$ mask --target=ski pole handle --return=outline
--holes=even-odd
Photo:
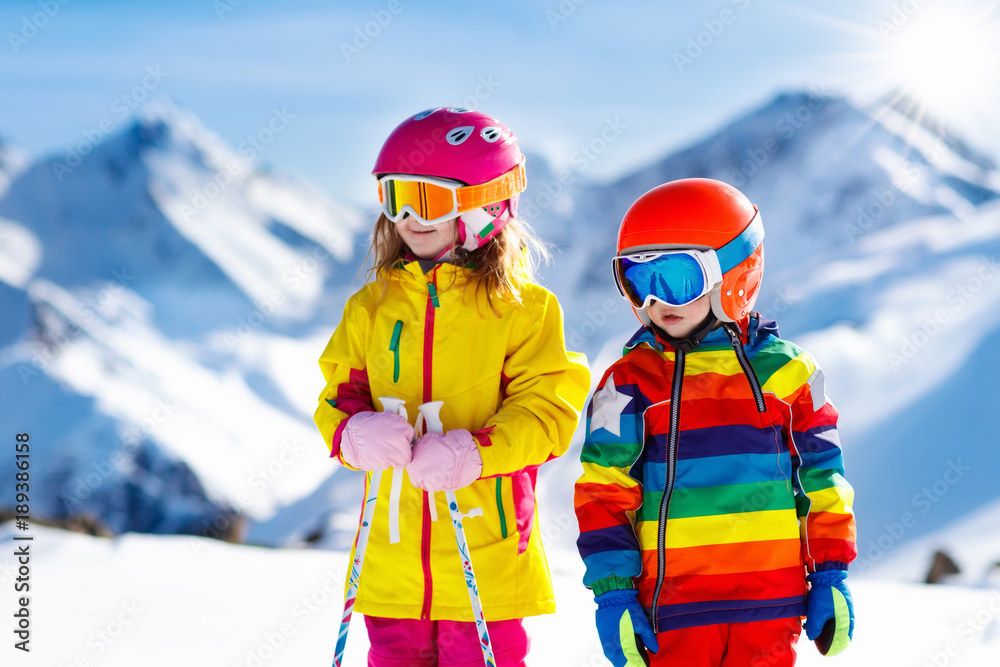
[[[333,665],[337,667],[341,667],[346,646],[346,642],[359,585],[378,493],[380,488],[383,471],[379,470],[371,473],[360,527],[358,532],[354,558],[352,562],[342,618],[338,634]],[[406,418],[405,400],[389,397],[379,398],[382,403],[384,412],[392,412]],[[403,470],[393,468],[393,489],[401,482]],[[398,493],[395,502],[397,520],[396,539],[398,543]],[[390,515],[394,500],[390,497]],[[390,541],[392,541],[392,528],[390,528]]]
[[[482,515],[482,508],[475,508],[465,515],[460,511],[454,491],[445,491],[455,534],[456,540],[480,642],[485,667],[495,667],[496,663],[483,611],[476,580],[472,565],[470,552],[462,523],[463,518]],[[443,425],[440,418],[440,411],[443,406],[442,401],[434,401],[419,405],[420,418],[423,422],[427,432],[443,433]]]
[[[400,543],[399,520],[399,512],[402,489],[403,467],[395,465],[391,470],[391,476],[389,510],[389,544],[396,544]],[[382,404],[384,412],[394,413],[408,420],[404,399],[392,397],[380,397],[379,400]]]

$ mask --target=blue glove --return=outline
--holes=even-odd
[[[854,613],[852,596],[844,581],[847,576],[847,571],[836,569],[812,573],[806,576],[812,587],[807,595],[807,615],[805,628],[808,639],[815,641],[818,649],[824,655],[834,656],[846,649],[852,639],[854,626]]]
[[[596,614],[596,625],[605,655],[614,667],[645,667],[650,664],[645,648],[657,652],[659,647],[648,618],[637,599],[637,591],[633,589],[607,591],[595,597],[598,607]]]

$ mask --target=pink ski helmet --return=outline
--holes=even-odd
[[[478,197],[483,206],[462,212],[458,217],[459,244],[467,250],[475,250],[496,235],[516,213],[519,195],[525,188],[524,157],[519,148],[514,133],[500,121],[483,113],[462,108],[440,107],[423,111],[405,120],[392,131],[379,152],[372,173],[378,178],[393,173],[447,179],[468,186],[477,186],[493,182],[497,184],[495,197]]]

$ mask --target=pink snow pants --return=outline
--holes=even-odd
[[[371,647],[368,656],[368,667],[483,667],[483,659],[475,622],[409,620],[364,616]],[[524,660],[530,648],[530,641],[520,619],[487,622],[490,638],[493,644],[497,667],[524,667]]]

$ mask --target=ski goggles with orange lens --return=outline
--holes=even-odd
[[[486,183],[469,186],[457,181],[425,176],[405,174],[386,174],[379,178],[379,197],[383,212],[393,222],[399,222],[407,213],[424,225],[434,225],[459,216],[465,212],[503,201],[525,190],[526,181],[523,159],[521,163],[502,175]]]
[[[665,251],[640,252],[614,257],[614,270],[616,282],[621,293],[636,308],[646,308],[655,300],[673,306],[684,306],[707,294],[723,277],[715,250],[674,250]]]

